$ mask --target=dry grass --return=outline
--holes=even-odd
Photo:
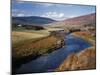
[[[82,38],[87,41],[91,43],[93,46],[85,49],[78,53],[73,53],[68,56],[56,70],[57,71],[63,71],[76,70],[80,70],[95,69],[96,67],[96,56],[95,41],[95,37],[90,34],[92,33],[84,31],[79,31],[81,32],[75,32],[71,34],[74,35],[74,36]]]
[[[44,29],[46,30],[24,30],[26,29],[19,31],[12,31],[12,54],[14,58],[26,57],[31,55],[36,56],[46,53],[52,52],[49,50],[53,50],[53,48],[56,48],[57,44],[56,44],[58,40],[61,40],[57,37],[53,36],[51,36],[49,31],[55,30],[55,31],[60,29],[56,28],[52,28],[54,29],[46,28]]]
[[[93,40],[95,39],[95,36],[94,38],[90,32],[84,32],[86,31],[82,32],[83,31],[79,32],[73,32],[77,35],[82,36],[88,39],[89,38]]]
[[[25,42],[22,42],[22,43],[21,42],[18,44],[14,46],[13,46],[13,55],[14,57],[23,57],[23,56],[28,56],[33,54],[34,55],[34,54],[38,54],[39,55],[39,54],[42,54],[48,51],[48,49],[50,49],[51,48],[54,47],[58,39],[53,36],[42,38],[37,41],[32,41],[31,39],[30,41],[25,41]],[[21,44],[20,43],[21,43]]]
[[[80,70],[91,69],[95,69],[96,67],[96,52],[95,47],[91,47],[91,48],[86,49],[76,54],[74,53],[68,56],[68,58],[66,58],[62,64],[57,68],[57,71],[61,71],[74,70]]]
[[[72,35],[82,38],[89,42],[93,45],[95,45],[95,41],[96,37],[91,35],[93,34],[92,33],[85,31],[79,31],[81,32],[76,32],[72,33]]]
[[[18,42],[27,40],[31,39],[35,39],[45,37],[49,35],[47,35],[38,33],[26,32],[17,31],[13,31],[12,34],[12,40],[13,44],[18,43]]]
[[[60,39],[61,41],[61,39],[55,36],[51,35],[50,34],[48,30],[41,30],[37,31],[29,30],[25,30],[21,31],[13,31],[12,34],[12,54],[13,62],[13,66],[17,66],[15,67],[19,66],[24,63],[28,62],[33,59],[35,59],[40,56],[44,54],[47,54],[53,51],[57,48],[61,47],[61,44],[57,45],[57,43]]]

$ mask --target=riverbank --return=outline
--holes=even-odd
[[[30,61],[39,57],[43,55],[48,54],[60,48],[64,45],[64,41],[62,37],[63,37],[63,36],[59,34],[59,37],[58,37],[54,35],[50,35],[45,37],[39,38],[34,40],[34,38],[28,39],[29,40],[20,41],[16,43],[13,44],[12,51],[12,56],[13,62],[12,60],[13,67],[12,65],[13,69],[19,68],[17,67],[21,67],[19,66]],[[31,32],[32,36],[33,35],[35,34]]]
[[[84,49],[81,51],[77,53],[73,53],[68,56],[60,65],[55,71],[67,71],[82,70],[95,69],[96,67],[96,48],[95,43],[96,45],[95,40],[96,39],[95,36],[91,36],[93,35],[89,32],[84,32],[80,31],[82,32],[74,32],[70,34],[76,37],[84,39],[86,41],[92,45],[91,47]]]
[[[34,59],[31,61],[27,63],[22,65],[21,67],[17,69],[15,73],[20,74],[30,73],[34,73],[49,72],[54,72],[57,67],[59,67],[60,64],[61,66],[61,64],[66,58],[67,57],[71,54],[73,53],[77,53],[81,51],[86,48],[91,47],[91,44],[90,44],[84,40],[80,38],[78,38],[69,34],[67,34],[64,39],[65,43],[65,45],[63,47],[52,52],[47,55],[43,55],[38,58],[34,60]]]
[[[93,45],[95,45],[96,41],[95,43],[96,36],[93,36],[92,33],[84,31],[85,32],[81,31],[79,32],[74,32],[70,35],[73,35],[77,37],[81,38],[85,40]]]
[[[78,53],[73,53],[68,56],[64,61],[56,70],[57,71],[71,71],[78,70],[82,70],[95,69],[96,67],[96,52],[95,47],[92,47],[85,49],[82,51]]]

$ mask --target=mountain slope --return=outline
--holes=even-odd
[[[75,25],[80,25],[91,24],[95,24],[96,23],[95,18],[96,20],[96,13],[91,13],[93,14],[90,14],[82,16],[72,18],[62,21],[66,24]]]
[[[55,22],[47,25],[49,26],[47,27],[55,27],[59,28],[57,27],[62,28],[60,27],[65,28],[67,27],[68,29],[69,27],[73,28],[77,28],[77,25],[79,27],[80,26],[87,25],[92,26],[90,25],[95,26],[96,24],[96,13],[92,13],[92,14],[85,15],[77,17],[67,19],[59,22]]]
[[[34,24],[38,25],[47,24],[55,22],[56,21],[49,18],[39,17],[35,16],[31,16],[29,17],[12,17],[12,23],[15,24],[19,24],[30,25],[34,25]]]

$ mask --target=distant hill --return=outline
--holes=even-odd
[[[80,25],[91,24],[95,24],[96,22],[96,13],[91,13],[93,14],[90,14],[82,16],[72,18],[64,20],[63,22],[67,25],[67,24],[72,25]]]
[[[41,17],[34,16],[30,16],[28,17],[12,17],[12,24],[18,24],[31,25],[40,25],[47,24],[51,23],[56,22],[56,21],[49,18]]]
[[[95,26],[96,24],[96,13],[92,13],[92,14],[85,15],[76,17],[63,20],[63,21],[51,23],[52,24],[48,24],[49,27],[57,27],[68,26],[75,25],[73,26],[79,25],[77,26],[81,25],[79,26],[84,25],[90,25]]]

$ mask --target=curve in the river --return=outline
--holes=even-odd
[[[57,50],[47,55],[42,56],[36,59],[37,60],[32,60],[32,61],[26,64],[24,64],[15,72],[18,73],[35,73],[44,72],[48,72],[52,71],[60,65],[68,55],[74,52],[78,52],[82,50],[91,46],[91,44],[90,44],[86,41],[82,39],[71,35],[67,35],[65,38],[65,46],[64,47]]]

